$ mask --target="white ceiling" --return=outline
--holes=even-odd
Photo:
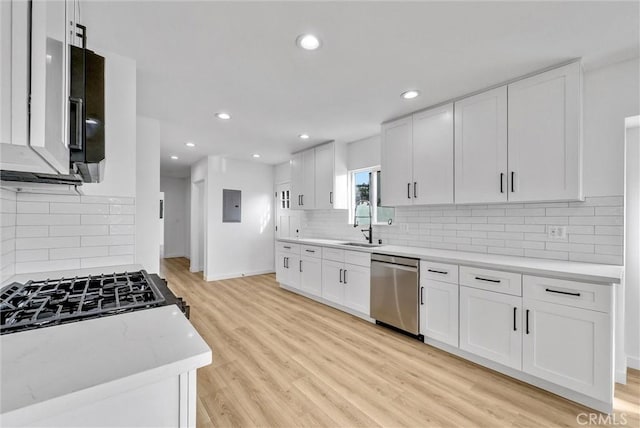
[[[583,57],[585,68],[639,56],[639,2],[237,2],[84,2],[83,18],[88,27],[90,44],[138,60],[138,114],[161,120],[162,174],[178,176],[188,175],[188,165],[206,155],[215,154],[250,160],[252,152],[261,154],[260,162],[277,163],[286,160],[291,153],[329,139],[346,143],[378,133],[383,121],[574,58]],[[296,36],[309,31],[320,36],[323,46],[312,53],[295,47]],[[423,95],[411,101],[400,99],[400,93],[409,88],[419,88]],[[233,114],[233,120],[223,122],[213,116],[221,110]],[[313,137],[304,143],[296,137],[304,131]],[[198,147],[189,150],[184,144],[192,140]],[[172,153],[180,157],[178,161],[168,159]]]

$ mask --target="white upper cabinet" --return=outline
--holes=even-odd
[[[438,204],[453,203],[454,198],[453,179],[453,103],[436,108],[382,125],[382,187],[384,188],[382,204],[390,206]]]
[[[411,116],[382,125],[381,181],[382,193],[381,206],[393,206],[412,205],[412,157],[413,120]]]
[[[413,204],[450,204],[454,202],[454,152],[453,103],[413,115],[413,142],[412,146],[413,160],[412,170],[413,174],[413,187],[412,192]]]
[[[507,201],[508,190],[507,169],[507,87],[503,86],[462,100],[455,103],[455,203],[486,203]]]
[[[312,209],[315,205],[315,151],[311,149],[293,155],[291,162],[291,207],[295,209]]]
[[[346,146],[343,144],[337,144],[332,142],[315,147],[315,209],[344,209],[348,208],[348,174],[346,160]]]
[[[582,199],[581,124],[581,71],[579,62],[567,65],[508,85],[508,135],[509,147],[508,162],[510,179],[514,179],[509,191],[509,201],[534,201],[577,200]]]

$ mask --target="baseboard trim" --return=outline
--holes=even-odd
[[[189,258],[184,254],[164,254],[163,258]]]
[[[276,272],[272,269],[268,269],[264,270],[260,270],[241,273],[235,273],[220,275],[212,275],[206,277],[206,281],[210,282],[211,281],[215,281],[229,279],[259,275],[267,274]]]
[[[640,358],[636,357],[628,356],[627,354],[627,367],[638,370],[640,370]]]

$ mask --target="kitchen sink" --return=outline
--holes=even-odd
[[[383,246],[380,244],[375,244],[356,242],[345,242],[347,243],[343,243],[342,245],[358,247],[363,247],[370,248]]]

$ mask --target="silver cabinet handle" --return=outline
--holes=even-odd
[[[504,193],[504,173],[501,172],[500,175],[500,193]]]
[[[306,249],[305,251],[311,253],[315,253],[315,250]]]
[[[449,272],[447,271],[442,271],[438,270],[428,269],[428,272],[440,274],[444,275],[448,275]]]
[[[70,148],[81,150],[83,149],[82,133],[84,124],[82,119],[83,115],[83,98],[70,97],[69,99],[70,103],[74,104],[76,107],[75,113],[76,129],[75,141],[71,144],[70,143]]]
[[[501,281],[502,280],[497,280],[484,278],[476,276],[475,279],[481,281],[489,282],[494,283],[500,283]]]
[[[345,269],[343,273],[343,283],[346,284],[347,284],[347,270]]]
[[[303,272],[302,267],[302,260],[300,260],[299,263],[299,271],[302,272]]]
[[[420,305],[424,305],[424,301],[423,297],[424,287],[421,287],[420,290]]]
[[[291,247],[289,246],[283,246],[283,248],[287,249],[291,249]]]
[[[514,184],[515,172],[513,171],[511,171],[511,191],[512,193],[515,192],[514,188]]]
[[[333,193],[331,190],[329,196],[330,204],[333,204]]]
[[[410,199],[411,199],[411,183],[407,183],[407,198]]]
[[[416,198],[417,198],[417,182],[414,182],[413,185],[413,197]]]
[[[342,283],[343,283],[342,277],[343,269],[340,269],[339,278],[339,282]]]

